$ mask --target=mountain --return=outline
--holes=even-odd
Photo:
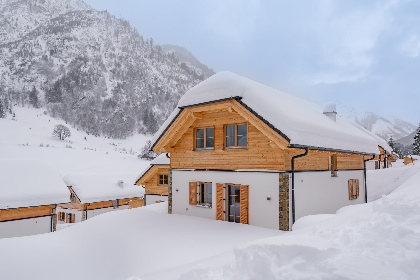
[[[179,51],[164,51],[161,46],[154,44],[153,39],[145,39],[125,20],[116,18],[105,11],[95,11],[81,0],[66,0],[62,1],[48,0],[0,0],[0,32],[2,40],[0,42],[0,101],[10,113],[13,106],[24,106],[45,107],[50,115],[61,118],[76,127],[91,134],[117,138],[124,138],[135,133],[154,133],[176,105],[180,97],[190,88],[214,73],[196,60],[191,54],[178,58]]]
[[[191,67],[194,67],[202,70],[204,75],[210,76],[214,74],[214,71],[210,69],[205,65],[200,62],[193,54],[183,47],[179,46],[166,44],[161,46],[163,51],[168,54],[173,53],[178,60],[182,63],[184,63]]]
[[[392,116],[385,117],[375,113],[371,112],[362,112],[352,107],[340,105],[338,107],[338,114],[344,117],[352,120],[364,127],[373,133],[387,141],[392,136],[394,140],[399,139],[405,137],[415,130],[416,126],[406,121],[397,118]]]
[[[412,133],[407,136],[397,140],[395,141],[398,143],[405,146],[409,146],[412,147],[414,142],[414,137],[416,133],[416,131],[415,129]]]

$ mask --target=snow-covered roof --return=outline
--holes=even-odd
[[[267,122],[280,131],[290,139],[290,144],[339,150],[354,151],[363,153],[378,154],[378,143],[368,135],[355,127],[345,119],[337,117],[335,122],[327,116],[313,103],[280,91],[230,72],[219,72],[191,89],[180,99],[178,106],[154,136],[151,142],[156,143],[160,137],[182,109],[178,108],[236,97],[241,98],[241,102],[254,111]]]
[[[151,168],[155,165],[170,165],[170,158],[164,153],[161,154],[156,157],[156,158],[151,161],[149,166],[142,171],[137,177],[136,182],[138,182]]]
[[[51,167],[41,162],[30,160],[4,159],[0,159],[0,209],[16,208],[64,203],[70,202],[69,198],[70,196],[67,186],[63,181],[59,173]]]
[[[362,126],[354,122],[352,122],[353,125],[358,128],[362,131],[367,134],[371,137],[376,141],[377,141],[378,146],[380,146],[389,153],[391,153],[393,150],[385,140],[368,130]]]
[[[105,201],[128,198],[141,197],[144,195],[144,189],[133,185],[135,178],[132,173],[96,173],[81,172],[77,173],[71,173],[64,177],[64,180],[67,185],[72,187],[73,190],[82,203],[88,203]],[[124,181],[121,188],[119,181]]]

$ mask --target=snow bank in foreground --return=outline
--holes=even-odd
[[[279,237],[270,238],[256,241],[249,245],[235,249],[235,264],[210,270],[195,270],[183,275],[182,279],[330,279],[369,279],[391,279],[419,279],[420,268],[420,174],[417,168],[417,174],[409,179],[391,194],[369,204],[359,205],[342,208],[337,214],[318,221],[315,225],[307,221],[297,230]],[[390,169],[383,171],[382,176],[394,175],[395,170]]]

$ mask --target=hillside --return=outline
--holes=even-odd
[[[35,107],[45,107],[52,116],[60,118],[91,134],[117,138],[124,138],[139,132],[144,133],[153,133],[166,118],[182,95],[190,88],[206,78],[212,73],[189,63],[182,62],[171,52],[164,52],[159,45],[154,44],[153,39],[145,39],[125,20],[116,18],[105,11],[95,11],[80,0],[52,1],[26,1],[22,0],[4,1],[0,5],[0,20],[1,26],[0,33],[5,38],[0,45],[0,100],[6,108],[30,104]]]
[[[115,139],[111,139],[90,135],[67,124],[63,121],[55,119],[48,115],[44,114],[44,110],[32,108],[23,108],[15,107],[15,116],[9,115],[5,118],[0,118],[0,154],[3,159],[13,159],[34,160],[43,162],[58,170],[62,176],[75,171],[86,171],[104,173],[108,172],[119,173],[127,173],[131,174],[133,185],[137,176],[150,162],[142,160],[137,157],[148,138],[143,135],[135,135],[123,140]],[[53,127],[58,124],[63,124],[69,127],[72,136],[64,140],[60,140],[52,135]]]
[[[409,122],[400,119],[393,116],[385,116],[372,112],[366,112],[358,110],[352,107],[343,105],[338,105],[338,114],[344,117],[352,120],[359,124],[378,136],[387,141],[392,136],[394,140],[402,138],[408,135],[416,129],[416,126]]]

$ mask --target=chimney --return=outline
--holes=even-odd
[[[323,114],[325,115],[335,122],[336,122],[336,114],[337,116],[336,104],[334,103],[328,103],[324,105]]]
[[[123,180],[119,180],[117,183],[119,187],[123,189],[124,188],[124,184]]]

